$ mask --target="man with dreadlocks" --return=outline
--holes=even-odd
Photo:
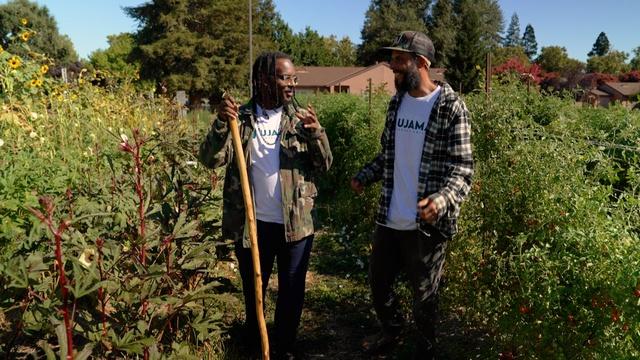
[[[305,280],[314,233],[312,212],[317,190],[314,182],[317,174],[328,170],[333,159],[326,134],[319,122],[313,107],[301,108],[295,98],[294,89],[297,82],[294,65],[288,55],[277,51],[259,55],[253,66],[253,92],[251,101],[240,107],[230,98],[224,100],[218,108],[218,115],[200,149],[199,160],[210,169],[227,165],[223,194],[223,215],[222,230],[224,239],[233,239],[243,285],[246,316],[245,329],[249,346],[258,349],[259,337],[255,308],[253,267],[245,223],[245,214],[238,170],[233,153],[228,121],[232,118],[238,118],[243,147],[245,152],[257,219],[258,243],[264,295],[276,258],[278,273],[278,293],[275,315],[274,347],[278,358],[293,359],[293,346],[301,316],[305,289]]]

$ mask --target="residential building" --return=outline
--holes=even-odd
[[[605,82],[597,88],[609,95],[609,102],[619,103],[629,108],[634,106],[638,101],[638,95],[640,95],[640,82]]]
[[[309,66],[297,68],[297,73],[299,80],[296,91],[300,93],[311,92],[342,93],[347,93],[359,95],[365,94],[371,86],[374,91],[384,91],[390,95],[395,94],[394,79],[394,75],[387,62],[381,62],[367,67],[319,67]],[[433,80],[445,81],[444,73],[446,69],[440,68],[431,68],[430,73]]]

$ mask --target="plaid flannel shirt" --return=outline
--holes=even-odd
[[[431,198],[438,207],[438,217],[434,225],[445,237],[450,238],[457,232],[457,220],[460,210],[460,206],[470,189],[473,172],[473,162],[471,140],[470,116],[465,104],[447,83],[439,83],[442,89],[430,115],[427,127],[419,172],[418,187],[418,199]],[[354,177],[364,186],[382,180],[382,192],[376,219],[377,224],[385,225],[393,191],[394,179],[395,138],[396,116],[405,93],[400,91],[391,99],[381,140],[382,147],[380,153]],[[428,225],[419,218],[419,214],[416,211],[416,220],[421,231],[425,231]]]

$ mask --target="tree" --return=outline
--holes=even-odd
[[[500,47],[502,38],[501,33],[504,26],[504,21],[502,11],[497,0],[476,0],[473,4],[479,14],[480,18],[479,30],[481,35],[480,38],[482,42],[482,45],[487,51],[491,51],[499,47]]]
[[[257,19],[253,18],[257,21],[257,26],[254,30],[257,34],[261,34],[273,40],[277,37],[277,32],[281,30],[280,26],[283,21],[280,14],[276,11],[272,0],[258,0],[256,6],[254,16],[258,15]]]
[[[634,56],[631,60],[630,62],[630,66],[632,70],[640,70],[640,46],[638,47],[637,47],[633,50]]]
[[[249,58],[248,53],[249,41],[247,32],[248,24],[247,3],[230,0],[153,0],[134,7],[125,8],[126,13],[139,22],[139,28],[135,36],[137,46],[134,50],[133,57],[141,62],[141,78],[164,83],[170,91],[181,89],[188,91],[192,103],[196,103],[201,97],[210,96],[215,100],[219,99],[224,90],[237,89],[244,91],[248,90]],[[256,54],[265,49],[275,49],[276,45],[272,41],[275,30],[275,13],[269,11],[271,0],[253,1],[253,50]],[[272,20],[263,21],[264,17]]]
[[[276,13],[272,18],[270,27],[271,39],[275,44],[278,50],[288,54],[292,57],[294,64],[304,66],[353,66],[356,62],[356,46],[348,37],[344,37],[338,41],[335,36],[323,37],[316,31],[308,27],[302,32],[294,34],[288,24]]]
[[[305,31],[295,35],[294,45],[290,52],[295,63],[300,65],[315,66],[330,66],[335,64],[336,60],[334,57],[333,49],[337,44],[336,38],[324,38],[316,31],[306,26]]]
[[[492,55],[492,62],[493,66],[497,67],[501,65],[510,59],[518,59],[518,61],[524,65],[529,65],[530,61],[528,57],[525,53],[524,48],[520,46],[514,47],[503,47],[493,50]]]
[[[503,42],[503,46],[508,47],[512,47],[521,46],[522,42],[520,36],[520,26],[519,19],[517,13],[514,13],[511,18],[510,24],[509,25]]]
[[[482,40],[482,17],[476,2],[469,0],[457,0],[455,8],[458,27],[456,35],[456,47],[450,60],[451,67],[447,72],[447,77],[455,90],[470,91],[478,87],[480,79],[480,64],[484,64],[484,57],[488,50]]]
[[[485,62],[486,54],[500,47],[500,33],[503,26],[502,13],[496,0],[454,0],[454,10],[456,26],[455,48],[449,60],[450,65],[447,71],[447,78],[455,88],[465,91],[471,91],[479,86],[481,77],[483,75],[482,66]]]
[[[288,25],[284,24],[287,27],[282,27],[283,31],[277,31],[280,34],[276,44],[279,50],[289,54],[292,58],[294,64],[302,66],[354,66],[356,59],[356,47],[348,37],[343,37],[339,42],[335,36],[323,37],[316,31],[308,27],[302,32],[295,34],[292,33]]]
[[[135,45],[134,38],[131,33],[123,33],[115,35],[108,35],[109,48],[102,50],[96,50],[90,54],[89,59],[92,66],[97,70],[102,70],[119,76],[132,77],[136,75],[140,68],[140,62],[130,61],[130,57]]]
[[[428,9],[431,7],[432,0],[400,0],[406,8],[411,9],[412,7],[424,24],[426,22],[428,13]]]
[[[326,46],[325,39],[316,31],[307,26],[303,32],[297,34],[295,42],[296,46],[293,50],[291,54],[296,64],[305,65],[321,66],[326,64],[330,61],[331,53]]]
[[[427,23],[428,33],[434,44],[435,50],[435,62],[432,66],[445,68],[449,66],[449,57],[451,57],[455,47],[456,25],[453,10],[453,4],[451,0],[437,0],[427,18]]]
[[[555,46],[549,46],[547,47],[543,47],[536,61],[542,68],[544,70],[548,72],[555,72],[564,74],[582,72],[584,69],[584,63],[574,59],[569,58],[565,47]]]
[[[592,56],[587,61],[587,72],[613,74],[619,74],[630,70],[630,66],[624,62],[628,57],[627,53],[620,51],[613,50],[602,56]]]
[[[364,65],[370,65],[379,60],[379,49],[385,46],[389,46],[401,31],[409,29],[419,31],[426,32],[426,28],[424,20],[426,10],[431,0],[372,0],[370,6],[365,15],[365,21],[361,33],[362,43],[358,49],[358,61]]]
[[[523,36],[522,41],[522,45],[527,56],[528,56],[529,60],[533,60],[533,59],[537,53],[538,49],[538,45],[536,39],[534,29],[531,24],[527,24]]]
[[[283,20],[278,13],[276,17],[275,16],[271,35],[271,39],[275,44],[279,50],[283,52],[292,55],[292,48],[294,45],[294,34],[292,30],[287,23]]]
[[[60,34],[55,20],[49,13],[48,8],[26,0],[12,0],[0,6],[0,45],[12,53],[23,56],[32,51],[45,54],[59,64],[66,65],[78,61],[78,56],[69,37]],[[26,34],[28,48],[23,47],[20,38],[22,34]]]
[[[601,32],[598,36],[594,44],[592,49],[588,54],[589,57],[594,56],[603,56],[607,54],[609,52],[610,48],[610,43],[605,33]]]
[[[339,42],[334,35],[330,37],[325,39],[328,44],[330,48],[333,55],[333,66],[354,66],[356,63],[356,56],[357,56],[355,44],[352,42],[348,36],[343,37]]]

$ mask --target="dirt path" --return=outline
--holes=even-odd
[[[358,360],[371,359],[408,359],[412,351],[411,340],[415,332],[410,327],[405,336],[406,341],[397,347],[386,357],[368,357],[360,350],[360,343],[363,338],[378,331],[378,325],[371,305],[369,291],[366,281],[366,272],[361,264],[350,269],[356,269],[354,272],[344,271],[350,267],[341,266],[335,256],[340,254],[327,254],[316,243],[307,279],[307,286],[304,310],[296,348],[304,354],[304,359]],[[440,359],[478,359],[497,358],[497,355],[491,356],[489,350],[490,346],[488,337],[478,330],[464,326],[455,316],[443,310],[438,335]],[[242,307],[239,277],[235,271],[232,281],[235,285],[236,308],[227,313],[227,319],[232,321],[230,332],[232,339],[239,331]],[[239,348],[240,344],[231,339],[226,342],[226,355],[222,358],[231,360],[247,358]],[[277,284],[273,275],[268,289],[267,312],[268,323],[272,322]],[[409,293],[404,293],[405,307],[409,315]],[[230,267],[235,266],[229,262]]]

